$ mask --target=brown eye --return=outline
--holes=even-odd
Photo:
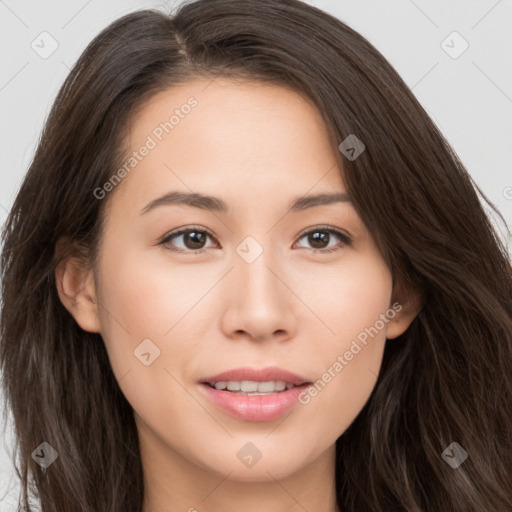
[[[170,250],[178,252],[196,252],[200,253],[204,252],[206,243],[208,238],[214,238],[208,231],[194,227],[189,227],[191,228],[182,229],[166,236],[160,243]],[[180,244],[175,243],[180,239],[182,240]]]
[[[310,248],[316,252],[320,252],[327,253],[340,250],[345,246],[350,244],[351,240],[349,236],[333,228],[327,228],[317,227],[302,234],[299,240],[306,238],[311,247]],[[341,247],[339,241],[337,245],[329,247],[329,243],[333,240],[333,236],[341,241]]]

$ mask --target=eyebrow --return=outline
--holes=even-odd
[[[219,198],[197,193],[169,192],[153,200],[142,209],[140,215],[144,214],[161,206],[182,205],[220,213],[227,213],[229,208],[226,202]],[[323,194],[312,195],[295,198],[291,203],[289,207],[289,211],[294,212],[302,211],[310,208],[338,203],[350,202],[349,194],[341,193]]]

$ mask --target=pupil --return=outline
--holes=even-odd
[[[325,232],[317,231],[319,232],[315,232],[309,236],[310,240],[309,240],[312,247],[317,248],[323,248],[328,244],[329,238],[329,233]],[[320,242],[320,246],[314,246],[319,242]]]

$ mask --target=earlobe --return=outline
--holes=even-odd
[[[55,277],[57,290],[62,303],[82,329],[89,332],[100,332],[100,325],[93,270],[85,268],[83,258],[75,252],[61,257],[62,248],[66,241],[59,241],[56,250],[56,255],[58,262],[55,271]]]
[[[423,304],[423,300],[422,295],[419,290],[406,289],[401,288],[401,293],[396,294],[396,298],[393,298],[391,302],[392,307],[395,312],[395,316],[388,323],[386,331],[386,339],[393,339],[401,335],[407,330],[422,308]]]

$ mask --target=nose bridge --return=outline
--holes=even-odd
[[[236,257],[234,262],[236,281],[240,283],[242,296],[244,291],[247,296],[260,300],[267,300],[272,297],[276,298],[280,293],[279,288],[283,285],[279,281],[274,273],[279,265],[277,261],[277,253],[271,246],[271,237],[259,237],[259,240],[252,236],[247,236],[236,248]],[[274,269],[273,273],[270,269]]]
[[[291,294],[283,282],[285,279],[281,274],[282,263],[279,259],[278,252],[270,247],[270,237],[265,237],[261,242],[254,237],[248,235],[236,248],[233,257],[233,269],[231,273],[231,279],[228,285],[229,289],[228,309],[225,313],[223,324],[227,334],[243,331],[253,338],[261,339],[269,337],[276,332],[284,331],[290,334],[294,329],[292,320],[293,316],[289,301]]]

